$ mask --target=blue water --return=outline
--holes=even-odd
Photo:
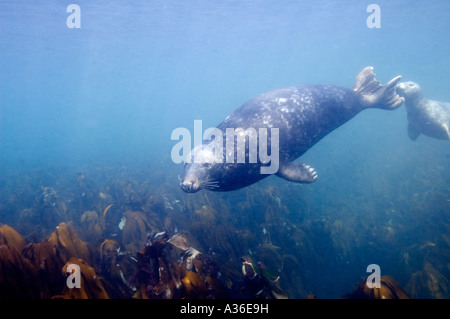
[[[204,128],[215,126],[245,101],[268,90],[304,83],[323,83],[351,87],[358,72],[367,65],[373,66],[378,79],[384,84],[396,75],[419,83],[427,97],[450,102],[450,41],[449,1],[376,1],[381,9],[381,29],[369,29],[366,24],[368,1],[103,1],[75,1],[81,7],[81,28],[69,29],[66,24],[68,1],[0,1],[0,222],[21,228],[20,211],[27,207],[24,197],[32,195],[18,191],[27,183],[37,190],[48,185],[67,194],[79,171],[90,175],[98,185],[106,185],[119,171],[128,170],[139,182],[151,184],[151,192],[184,202],[209,198],[217,212],[227,207],[228,225],[237,231],[248,229],[261,234],[264,227],[272,233],[272,244],[299,261],[294,267],[272,270],[292,280],[281,283],[291,298],[303,298],[309,293],[324,298],[337,298],[348,292],[367,275],[366,266],[371,263],[380,264],[382,274],[393,276],[413,297],[450,298],[450,237],[450,150],[448,142],[421,136],[415,143],[407,138],[407,121],[404,106],[394,111],[366,110],[322,140],[300,159],[317,170],[320,179],[312,185],[296,185],[272,176],[249,188],[230,193],[184,194],[177,184],[183,168],[171,161],[170,152],[175,143],[169,138],[176,127],[193,128],[194,120],[202,119]],[[441,275],[438,295],[426,283],[413,291],[412,275],[422,271],[427,262]],[[265,256],[269,268],[279,268],[278,264]],[[263,199],[273,206],[269,213],[261,203]],[[248,244],[256,251],[263,239]],[[292,228],[302,229],[303,236]]]

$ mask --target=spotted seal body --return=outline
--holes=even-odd
[[[294,161],[329,133],[355,116],[361,111],[368,108],[395,109],[403,103],[403,99],[396,94],[395,87],[401,76],[396,77],[383,86],[376,80],[372,67],[367,67],[357,76],[354,88],[350,89],[332,85],[301,85],[275,90],[262,94],[247,102],[233,112],[221,123],[216,127],[224,134],[228,128],[242,128],[247,135],[248,141],[258,139],[261,131],[251,128],[278,129],[278,140],[274,141],[273,132],[268,135],[268,149],[272,149],[273,143],[278,142],[278,159],[276,175],[289,181],[303,183],[311,183],[317,180],[317,174],[314,169],[307,165]],[[269,165],[259,160],[255,164],[248,161],[249,145],[245,144],[246,162],[242,163],[221,161],[206,161],[202,163],[195,163],[192,159],[200,154],[204,158],[212,158],[210,143],[206,142],[192,150],[185,164],[184,175],[180,183],[182,189],[186,192],[195,192],[203,188],[218,191],[226,191],[238,189],[252,184],[268,176],[268,174],[261,174],[261,168]],[[243,151],[242,146],[234,145],[235,154]],[[223,158],[227,157],[227,151],[223,151]],[[225,134],[221,139],[226,140]]]
[[[408,135],[411,140],[416,140],[420,134],[423,134],[433,138],[445,140],[450,140],[450,103],[426,99],[424,96],[420,87],[417,83],[409,81],[400,83],[397,86],[398,93],[405,98],[405,105],[407,113],[408,123]]]

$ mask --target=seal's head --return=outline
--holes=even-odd
[[[207,189],[214,190],[219,188],[219,182],[222,169],[218,169],[221,165],[213,151],[204,145],[200,145],[195,147],[186,158],[184,166],[184,175],[180,182],[180,185],[183,191],[190,193],[196,192],[202,189]]]
[[[403,97],[407,100],[414,100],[419,98],[423,95],[422,94],[420,86],[417,83],[410,81],[406,82],[402,82],[397,85],[396,90],[398,94],[399,95]]]

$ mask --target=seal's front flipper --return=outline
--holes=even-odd
[[[375,75],[373,71],[373,67],[367,67],[361,71],[356,78],[353,90],[361,96],[364,106],[386,109],[395,109],[404,103],[404,98],[396,94],[396,85],[401,80],[401,76],[396,77],[383,86],[380,82],[375,79]]]
[[[314,169],[307,165],[300,163],[290,162],[288,163],[280,163],[279,169],[276,175],[280,177],[289,181],[301,183],[312,183],[317,180],[318,176]]]
[[[408,133],[408,137],[413,141],[415,141],[418,137],[420,135],[420,131],[412,125],[410,124],[409,123],[407,129]]]

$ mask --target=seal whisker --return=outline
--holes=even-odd
[[[211,180],[209,181],[205,181],[202,186],[207,189],[213,189],[221,187],[219,185],[219,181]]]
[[[217,186],[213,186],[209,185],[210,186],[206,186],[203,188],[213,190],[219,188],[218,184]]]
[[[219,183],[219,181],[215,180],[208,180],[204,182],[205,184],[210,183]]]

